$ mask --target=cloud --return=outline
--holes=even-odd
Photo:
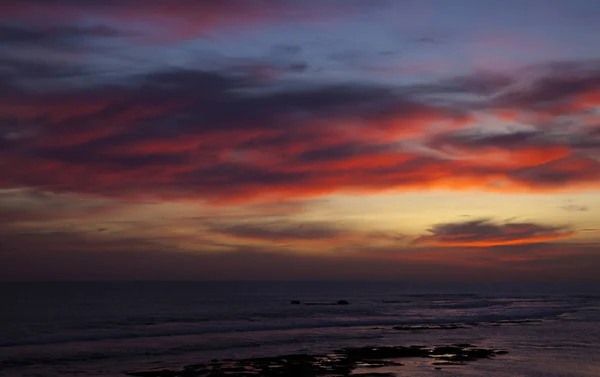
[[[463,222],[438,224],[432,227],[429,231],[431,234],[418,237],[413,243],[423,245],[446,246],[479,247],[484,247],[504,245],[515,245],[545,242],[567,238],[575,235],[575,232],[567,227],[561,226],[550,226],[531,223],[495,223],[487,219]]]
[[[353,83],[337,85],[315,83],[301,87],[287,86],[274,88],[250,75],[228,70],[211,71],[173,69],[129,76],[124,82],[40,93],[21,86],[17,95],[6,93],[0,115],[7,121],[1,131],[0,187],[32,187],[58,192],[66,191],[127,199],[150,196],[171,200],[191,198],[226,203],[316,197],[338,192],[354,194],[429,189],[475,189],[500,192],[577,190],[598,187],[600,179],[599,141],[595,126],[573,125],[579,118],[546,121],[502,130],[480,125],[481,106],[471,109],[463,103],[440,102],[410,91],[408,87]],[[513,116],[492,106],[485,114],[498,122],[518,122],[520,112]],[[506,86],[507,80],[493,77],[488,80],[474,77],[490,85]],[[480,87],[466,80],[462,85],[465,91],[480,92]],[[26,72],[19,74],[30,79],[36,77]]]
[[[115,202],[108,200],[93,198],[83,198],[73,194],[59,194],[31,189],[10,189],[6,190],[0,190],[0,228],[23,222],[48,221],[71,219],[81,219],[109,213],[118,209],[123,209],[124,203]]]
[[[493,148],[506,150],[516,153],[520,150],[534,149],[547,150],[561,148],[582,153],[592,152],[600,148],[600,140],[594,127],[588,127],[584,124],[580,124],[577,120],[572,120],[565,124],[563,119],[563,123],[553,123],[549,122],[538,125],[520,125],[519,127],[494,129],[474,128],[460,130],[438,135],[432,140],[432,145],[438,148],[452,148],[462,150],[476,150],[480,152],[484,150]]]
[[[561,186],[566,187],[570,186],[593,187],[600,179],[600,162],[594,159],[584,156],[573,155],[547,162],[537,166],[525,167],[515,170],[510,173],[510,177],[516,181],[521,182],[531,187],[542,188]]]
[[[5,83],[0,89],[0,98],[8,100],[24,95],[29,96],[27,88],[33,82],[38,85],[45,80],[61,80],[89,76],[97,73],[92,71],[71,63],[48,60],[49,61],[35,60],[5,56],[0,58],[0,81]]]
[[[3,10],[2,16],[11,20],[46,25],[62,25],[73,22],[85,16],[103,20],[111,24],[118,23],[134,29],[134,25],[146,32],[149,41],[160,42],[171,42],[192,39],[215,30],[235,29],[243,25],[260,25],[279,24],[296,20],[306,21],[328,19],[345,16],[350,12],[364,12],[365,7],[376,7],[382,4],[378,1],[353,0],[342,3],[334,1],[317,1],[309,0],[301,2],[290,0],[268,0],[256,2],[249,2],[241,0],[204,1],[184,0],[172,0],[167,3],[162,0],[147,0],[142,4],[133,0],[80,1],[64,0],[50,0],[46,1],[34,0],[1,0],[0,5]],[[151,24],[155,28],[146,28]]]
[[[381,158],[389,158],[389,165],[407,160],[411,156],[379,142],[418,129],[424,113],[428,112],[427,118],[449,119],[445,109],[438,109],[403,98],[388,88],[357,85],[326,86],[261,94],[245,94],[237,91],[253,85],[248,79],[213,72],[174,71],[152,74],[139,78],[138,84],[132,87],[109,87],[81,94],[64,94],[50,98],[42,106],[32,105],[33,112],[9,114],[20,121],[20,128],[35,124],[38,131],[32,138],[8,141],[5,163],[23,164],[25,169],[5,178],[29,186],[42,186],[57,190],[65,189],[74,183],[57,181],[71,176],[76,171],[88,170],[87,192],[130,192],[148,189],[166,193],[172,191],[224,194],[228,191],[241,190],[253,195],[252,191],[267,186],[293,185],[309,179],[311,175],[322,176],[337,166],[319,168],[317,159],[327,158],[330,164],[356,157],[355,168],[368,159],[381,168]],[[123,174],[139,183],[130,188]],[[374,141],[374,145],[360,145],[358,139]],[[37,169],[37,175],[21,174],[27,169]],[[167,187],[155,179],[172,181],[172,187]],[[156,172],[150,175],[142,174],[144,170]],[[41,160],[53,163],[38,165]],[[43,183],[51,177],[54,182]],[[70,187],[76,192],[82,188]]]
[[[491,96],[496,95],[515,84],[516,78],[508,75],[491,72],[480,71],[464,76],[457,76],[445,79],[442,79],[437,82],[417,85],[413,86],[411,90],[424,95],[433,94],[437,95],[444,94],[468,94],[482,96]]]
[[[592,280],[598,281],[597,270],[600,260],[591,247],[573,245],[567,264],[563,256],[555,254],[539,261],[529,260],[513,260],[499,261],[491,254],[466,252],[464,248],[457,248],[455,254],[448,254],[448,248],[440,248],[428,258],[418,259],[423,251],[408,254],[397,249],[384,255],[372,252],[359,254],[350,252],[301,254],[284,251],[280,248],[239,247],[228,252],[182,252],[172,247],[166,249],[158,243],[146,242],[140,238],[112,241],[98,239],[99,235],[82,237],[68,233],[56,233],[41,235],[11,235],[0,237],[0,280],[86,280],[150,281],[163,280],[345,280],[358,280],[465,281],[521,281],[566,279],[571,281]],[[533,251],[513,249],[514,255]]]
[[[564,204],[566,205],[561,205],[560,208],[566,211],[571,212],[586,212],[590,210],[590,208],[586,206],[579,205],[573,204]]]
[[[237,238],[243,238],[273,242],[318,241],[338,239],[344,236],[348,232],[330,223],[297,223],[286,221],[274,221],[269,223],[216,224],[209,228],[211,231],[223,234]]]
[[[338,255],[327,253],[307,255],[285,251],[279,248],[239,246],[227,252],[182,251],[171,246],[167,249],[158,242],[134,236],[128,239],[114,240],[100,238],[105,232],[98,234],[81,235],[68,233],[32,234],[8,234],[0,238],[0,280],[181,280],[305,280],[394,279],[400,274],[418,279],[451,277],[459,277],[458,271],[451,272],[443,268],[443,263],[425,263],[419,262],[391,263],[387,260],[379,260],[346,253]]]
[[[504,107],[521,108],[558,114],[572,111],[583,110],[600,104],[600,65],[598,61],[585,61],[557,64],[548,64],[544,66],[530,67],[528,74],[537,71],[538,76],[530,87],[524,87],[508,91],[495,99],[496,105]]]
[[[379,232],[357,233],[355,229],[324,223],[304,223],[308,230],[302,230],[300,222],[282,221],[282,227],[259,218],[247,227],[238,221],[237,226],[228,226],[226,222],[216,224],[202,217],[199,224],[212,224],[215,231],[222,231],[224,236],[234,235],[227,243],[198,232],[188,234],[157,232],[155,227],[143,234],[131,227],[117,235],[111,230],[92,226],[86,231],[76,230],[41,231],[0,232],[0,280],[248,280],[354,280],[358,279],[393,280],[402,279],[448,281],[532,280],[546,279],[597,280],[596,271],[588,264],[599,265],[597,243],[526,243],[465,247],[473,244],[475,236],[471,233],[468,245],[452,246],[433,244],[415,248],[401,244],[404,236]],[[533,224],[517,225],[514,229],[505,225],[494,225],[503,235],[499,236],[495,231],[487,231],[486,240],[525,238],[525,233],[550,234],[550,227]],[[259,245],[246,241],[256,239],[274,241],[273,237],[295,243],[309,242],[312,253],[294,252],[292,248],[282,248],[275,242]],[[310,242],[335,240],[339,229],[340,234],[346,233],[353,234],[344,243],[321,249],[314,249]],[[584,267],[583,269],[567,268],[560,262],[568,252],[570,262],[566,265]],[[168,221],[178,230],[182,230],[180,222]],[[481,231],[481,226],[471,226],[469,231]],[[194,249],[187,248],[186,244],[195,240]],[[197,220],[191,219],[189,225],[198,227]],[[245,242],[231,242],[238,236]],[[374,243],[383,239],[386,243]]]
[[[119,31],[104,25],[99,25],[88,27],[64,26],[56,26],[44,28],[32,28],[3,25],[0,24],[0,42],[13,45],[41,45],[46,47],[59,48],[64,48],[73,47],[77,44],[82,45],[85,37],[85,42],[90,43],[89,38],[101,38],[116,37],[122,35]]]

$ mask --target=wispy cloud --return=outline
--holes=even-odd
[[[505,245],[514,245],[546,242],[571,237],[577,233],[565,226],[555,226],[543,225],[532,223],[517,222],[503,223],[495,223],[487,219],[463,222],[438,224],[434,226],[429,230],[430,234],[421,236],[414,241],[415,244],[425,245],[446,246],[483,247]]]

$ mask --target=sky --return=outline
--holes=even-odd
[[[600,74],[600,3],[596,0],[337,0],[143,0],[0,0],[0,280],[342,280],[495,281],[600,281]]]

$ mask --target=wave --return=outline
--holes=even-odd
[[[390,300],[376,301],[373,306],[366,302],[354,303],[349,307],[345,307],[341,313],[335,304],[331,307],[314,305],[291,306],[286,301],[262,311],[246,311],[234,313],[216,313],[208,314],[204,313],[180,315],[168,315],[160,316],[154,315],[132,316],[116,319],[109,319],[65,324],[61,329],[74,332],[81,331],[112,329],[119,329],[123,331],[129,331],[138,327],[159,327],[167,325],[171,326],[180,324],[185,325],[205,324],[207,325],[223,321],[258,322],[270,320],[281,320],[313,318],[322,315],[338,315],[351,314],[376,316],[383,313],[390,314],[389,308],[407,310],[448,309],[475,309],[493,307],[508,306],[517,301],[479,300],[473,301],[469,300],[449,301],[446,294],[445,300],[431,301],[431,295],[406,295],[418,297],[428,296],[428,301],[402,300]],[[473,295],[455,295],[472,298]],[[45,329],[38,329],[39,334]],[[0,347],[4,344],[0,340]]]
[[[509,314],[489,313],[485,314],[481,313],[473,315],[464,314],[439,318],[426,318],[420,317],[400,318],[396,316],[384,316],[364,318],[330,318],[291,320],[279,322],[273,321],[236,321],[205,324],[191,323],[170,323],[163,326],[152,325],[126,329],[108,329],[100,331],[90,331],[86,333],[63,333],[50,336],[26,337],[0,342],[0,348],[9,347],[54,344],[81,342],[91,342],[108,340],[155,338],[194,335],[244,333],[336,328],[346,328],[409,325],[438,325],[464,323],[468,324],[517,320],[549,318],[558,316],[576,311],[569,308],[561,308],[559,309],[522,310]]]
[[[206,342],[202,344],[195,342],[175,346],[146,349],[135,347],[130,348],[126,351],[122,348],[103,352],[93,351],[83,351],[61,352],[59,356],[46,355],[32,357],[28,355],[0,360],[0,370],[7,368],[47,365],[59,365],[67,363],[98,361],[117,358],[124,359],[129,359],[141,356],[146,357],[153,356],[160,357],[172,355],[181,355],[187,353],[195,353],[207,351],[214,352],[237,350],[265,346],[276,346],[279,351],[285,346],[303,344],[306,340],[306,335],[301,333],[285,338],[277,338],[265,337],[257,341],[242,341],[238,339],[218,342]],[[339,333],[335,334],[320,335],[329,340],[345,340],[349,339],[359,342],[381,338],[381,334],[357,334]]]
[[[431,306],[440,309],[471,309],[492,307],[503,306],[508,306],[516,302],[512,300],[508,301],[498,301],[482,300],[484,301],[461,302],[455,303],[449,302],[445,302],[435,305]]]

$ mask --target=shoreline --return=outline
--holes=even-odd
[[[404,346],[388,346],[376,347],[370,346],[345,348],[326,354],[297,354],[266,357],[218,360],[214,359],[207,363],[201,363],[188,365],[179,370],[164,369],[126,372],[126,375],[137,377],[271,377],[296,376],[300,377],[325,376],[336,376],[391,377],[397,375],[390,368],[400,368],[405,365],[398,360],[413,359],[427,359],[433,370],[438,370],[448,366],[464,365],[482,359],[490,359],[500,355],[508,354],[508,351],[489,348],[480,348],[471,344],[452,344],[430,347],[420,345]]]

